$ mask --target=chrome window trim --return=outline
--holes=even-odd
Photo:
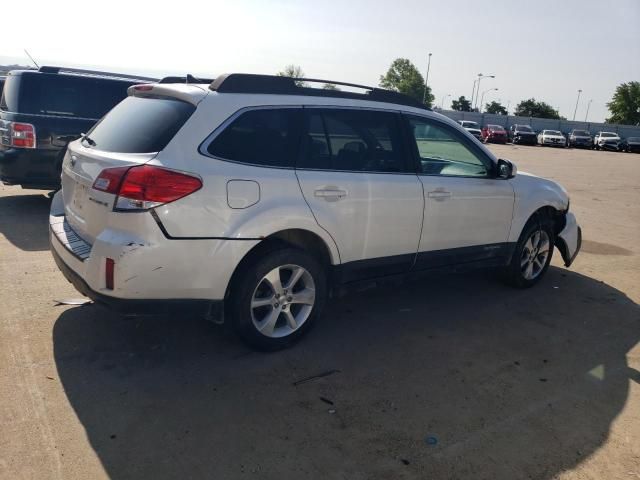
[[[384,175],[410,175],[415,176],[416,172],[387,172],[356,170],[314,169],[310,168],[299,168],[295,165],[291,166],[282,166],[258,164],[242,162],[213,155],[208,152],[208,148],[218,135],[223,131],[241,115],[247,112],[256,110],[289,109],[336,109],[377,111],[387,113],[408,114],[414,113],[397,108],[369,107],[370,106],[355,107],[357,106],[322,104],[300,105],[296,104],[288,105],[278,104],[280,105],[270,105],[248,106],[241,108],[232,114],[217,127],[203,140],[198,148],[198,153],[209,158],[231,163],[255,167],[285,170],[352,173]],[[425,118],[431,118],[426,115]]]

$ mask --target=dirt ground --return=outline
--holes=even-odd
[[[532,290],[519,291],[503,286],[486,273],[440,276],[394,290],[376,289],[334,301],[315,330],[295,348],[275,354],[256,354],[219,328],[194,318],[124,319],[98,306],[55,306],[54,300],[79,297],[58,271],[48,251],[47,226],[48,199],[41,193],[0,186],[0,479],[244,479],[634,479],[640,474],[640,155],[533,147],[491,146],[502,157],[514,160],[520,169],[559,180],[570,192],[572,208],[584,229],[584,248],[570,270],[563,268],[557,254],[545,280]],[[325,372],[334,373],[296,385],[295,381]]]

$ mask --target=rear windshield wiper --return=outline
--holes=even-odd
[[[87,134],[83,133],[81,133],[82,140],[87,142],[90,146],[96,146],[96,142],[90,138]]]

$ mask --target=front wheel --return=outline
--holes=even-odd
[[[320,316],[326,300],[326,275],[323,267],[314,257],[301,250],[293,248],[282,248],[271,252],[245,266],[237,277],[232,290],[230,301],[231,322],[234,329],[243,340],[258,350],[271,351],[282,349],[292,344],[310,330],[316,320]]]
[[[518,241],[510,263],[506,268],[504,277],[508,284],[520,288],[527,288],[536,284],[545,274],[549,266],[553,254],[554,238],[553,230],[549,220],[540,216],[533,218],[527,223]]]

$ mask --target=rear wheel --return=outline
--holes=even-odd
[[[271,351],[281,349],[291,345],[309,331],[321,313],[326,299],[326,277],[324,269],[314,257],[301,250],[290,248],[282,248],[269,253],[246,266],[238,275],[230,299],[230,310],[232,326],[242,339],[258,350]]]
[[[510,264],[506,267],[504,277],[508,284],[520,288],[527,288],[533,286],[544,276],[549,266],[553,254],[554,238],[554,232],[550,221],[542,215],[538,215],[530,220],[525,227],[519,239]]]

